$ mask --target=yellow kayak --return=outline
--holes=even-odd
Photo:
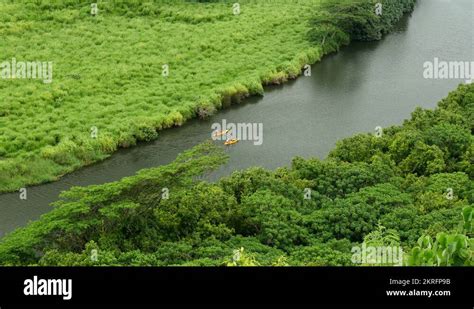
[[[214,137],[218,137],[226,134],[231,130],[227,130],[223,131],[217,132],[213,134]]]
[[[226,140],[224,143],[224,145],[231,145],[235,144],[240,140],[236,139],[229,139],[231,140]]]

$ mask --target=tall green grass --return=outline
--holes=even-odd
[[[304,0],[293,3],[282,0],[270,1],[241,1],[241,15],[233,15],[231,1],[206,3],[183,1],[98,1],[99,14],[95,17],[90,16],[90,2],[73,0],[59,1],[4,1],[0,1],[0,35],[4,44],[0,45],[0,61],[53,61],[53,82],[47,85],[38,80],[0,80],[0,191],[9,191],[24,186],[53,180],[79,167],[105,158],[121,147],[130,147],[141,141],[147,141],[157,138],[157,131],[179,125],[194,117],[204,117],[223,107],[240,102],[246,96],[263,93],[262,84],[279,83],[298,75],[303,64],[316,62],[322,55],[319,48],[307,40],[308,20],[320,4],[320,0]],[[162,77],[163,64],[169,65],[170,76]],[[98,138],[91,138],[90,133],[92,127],[98,127]]]
[[[345,42],[343,37],[333,36],[323,41],[314,40],[314,32],[332,34],[332,30],[313,21],[324,4],[324,14],[335,0],[303,0],[239,1],[241,12],[238,16],[233,13],[233,1],[212,1],[206,4],[193,1],[98,1],[99,14],[94,17],[90,15],[91,2],[75,0],[56,1],[52,0],[0,0],[0,35],[4,43],[0,45],[0,63],[15,58],[19,61],[53,61],[53,83],[44,85],[41,80],[0,79],[0,192],[15,190],[22,186],[51,181],[79,167],[104,159],[121,147],[130,147],[141,141],[149,141],[159,137],[157,131],[181,125],[191,118],[208,116],[221,108],[241,102],[247,96],[264,94],[263,85],[282,83],[299,75],[303,66],[318,61],[326,53],[336,50]],[[164,64],[169,66],[169,77],[161,76]],[[92,139],[91,128],[98,128],[98,137]],[[329,14],[337,16],[338,10]]]

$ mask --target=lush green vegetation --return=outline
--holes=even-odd
[[[53,82],[48,84],[32,79],[0,79],[0,192],[53,180],[79,167],[105,158],[120,147],[131,147],[139,141],[147,141],[157,138],[159,130],[180,125],[190,118],[208,116],[221,107],[236,103],[248,95],[263,93],[262,85],[282,82],[299,75],[304,65],[318,61],[324,54],[336,50],[351,39],[379,39],[412,5],[416,0],[383,0],[384,15],[375,15],[373,1],[309,0],[240,1],[240,14],[234,15],[233,1],[211,1],[207,3],[192,1],[98,1],[99,14],[91,16],[90,2],[75,0],[4,1],[0,2],[0,34],[3,42],[0,46],[1,61],[53,61]],[[164,64],[168,66],[169,76],[162,76]]]
[[[337,50],[341,45],[345,45],[354,40],[363,41],[380,40],[382,36],[390,31],[394,25],[400,18],[404,14],[413,10],[416,0],[392,0],[370,1],[331,0],[324,2],[317,14],[311,18],[310,23],[311,24],[310,37],[313,41],[323,46],[324,52]]]
[[[306,40],[309,16],[319,7],[319,0],[304,0],[294,4],[289,1],[241,1],[241,15],[233,15],[233,1],[203,4],[184,1],[98,1],[99,14],[95,17],[90,16],[90,1],[4,1],[0,2],[0,34],[3,42],[0,46],[1,61],[53,61],[53,82],[48,84],[32,79],[0,80],[0,191],[13,190],[25,185],[52,180],[74,169],[104,158],[120,147],[129,147],[140,141],[155,139],[159,130],[180,125],[192,117],[205,116],[224,106],[239,102],[244,96],[263,93],[262,84],[277,83],[298,75],[303,64],[316,62],[322,55],[320,48]],[[162,76],[163,65],[169,65],[169,77]],[[98,128],[97,139],[91,136],[92,127]]]
[[[351,247],[363,245],[400,245],[407,254],[405,264],[410,265],[473,265],[472,221],[474,198],[474,84],[462,85],[439,103],[435,110],[417,109],[403,125],[385,129],[383,135],[362,134],[340,141],[326,160],[295,158],[290,167],[270,171],[259,168],[237,171],[215,183],[201,181],[200,176],[224,163],[226,159],[221,148],[208,142],[180,155],[172,164],[142,171],[136,175],[110,184],[74,188],[62,194],[54,209],[39,220],[6,236],[0,244],[0,263],[6,265],[351,265]]]

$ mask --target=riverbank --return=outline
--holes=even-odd
[[[109,184],[74,188],[62,194],[54,209],[29,225],[6,236],[0,243],[0,265],[80,266],[172,266],[227,266],[274,265],[320,266],[379,265],[383,262],[361,261],[354,257],[354,248],[377,246],[393,246],[408,253],[401,261],[385,261],[383,265],[472,266],[472,205],[474,201],[473,139],[474,85],[461,85],[438,104],[435,110],[416,109],[412,117],[401,125],[385,128],[382,135],[361,134],[342,140],[326,160],[294,158],[291,167],[271,171],[256,167],[237,172],[214,183],[198,180],[200,176],[225,163],[227,159],[221,147],[208,142],[183,153],[171,164],[140,171],[137,175]],[[431,250],[454,248],[448,257],[439,260]],[[430,245],[434,236],[440,242],[434,249]],[[416,243],[421,236],[425,241]],[[94,251],[96,258],[89,258]]]
[[[159,103],[160,111],[159,115],[149,117],[150,111],[156,110],[157,91],[140,84],[136,90],[126,89],[134,97],[115,94],[123,80],[102,81],[94,95],[84,88],[73,90],[77,85],[84,86],[84,76],[78,73],[71,75],[63,74],[60,88],[54,93],[45,94],[46,101],[35,107],[44,107],[51,113],[73,113],[63,118],[43,115],[28,111],[29,116],[41,119],[48,118],[55,121],[41,121],[43,127],[35,128],[33,132],[28,126],[12,122],[19,129],[13,130],[7,127],[3,136],[5,143],[3,154],[4,158],[0,162],[0,191],[11,191],[28,184],[35,184],[55,180],[62,175],[80,167],[102,160],[121,147],[130,147],[141,141],[147,141],[157,138],[157,130],[181,124],[194,117],[204,117],[223,107],[240,102],[246,96],[263,93],[263,85],[282,83],[299,75],[303,66],[320,60],[323,55],[334,50],[315,45],[307,40],[308,22],[315,8],[313,1],[300,1],[297,8],[290,5],[286,10],[270,5],[263,7],[249,3],[249,7],[243,6],[239,21],[233,21],[231,16],[215,13],[228,8],[218,4],[209,5],[209,14],[217,19],[206,19],[206,30],[211,31],[236,23],[242,30],[239,35],[219,30],[219,35],[227,35],[227,43],[237,47],[243,44],[253,50],[274,50],[276,54],[257,53],[251,56],[244,50],[238,50],[240,55],[235,62],[223,61],[227,56],[222,50],[211,44],[193,46],[200,51],[207,51],[212,59],[221,66],[219,70],[212,64],[202,73],[199,68],[203,68],[202,57],[192,64],[188,62],[181,73],[188,82],[177,84],[172,88],[169,83],[174,78],[170,74],[163,85],[163,76],[155,77],[143,76],[143,82],[149,78],[171,94],[160,95],[168,104]],[[80,21],[90,25],[86,17],[74,13],[75,9],[67,7],[52,12],[53,24],[68,14],[77,15]],[[181,37],[188,26],[181,15],[177,20],[168,19],[167,23],[178,23],[182,27],[177,35]],[[196,80],[228,81],[229,86],[220,86],[216,93],[215,84],[206,86],[207,81],[196,84]],[[15,111],[6,109],[6,119],[21,119]],[[232,75],[222,79],[213,71],[233,71]],[[94,27],[111,27],[106,19],[100,19]],[[262,20],[258,28],[251,24],[245,24],[245,20]],[[176,98],[181,102],[186,96],[188,101],[182,107],[172,103]],[[122,67],[124,75],[138,72],[126,66]],[[183,54],[176,54],[176,48],[172,56],[181,60],[189,57]],[[91,76],[88,82],[95,84],[100,76]],[[76,119],[80,108],[85,115],[80,119]],[[148,31],[164,25],[148,25]],[[97,45],[98,51],[106,52],[104,45]],[[214,37],[211,42],[218,45],[219,37]],[[78,107],[74,99],[83,104],[86,108]],[[99,75],[104,75],[107,67],[103,66]],[[112,98],[120,98],[120,103],[111,102]],[[187,4],[186,8],[191,10],[196,4]],[[65,130],[52,129],[60,124]],[[253,40],[244,40],[243,32]],[[137,27],[137,20],[127,21]],[[204,87],[206,91],[196,91],[197,87]],[[147,42],[134,42],[145,47]],[[70,18],[71,25],[75,25],[75,18]],[[237,52],[235,48],[230,50],[232,56]],[[13,107],[17,102],[11,102],[6,105]],[[111,9],[111,19],[117,20]],[[196,103],[196,93],[202,94]],[[246,78],[242,78],[242,69],[246,74]],[[155,69],[161,73],[161,65]],[[28,152],[21,147],[32,148]],[[29,141],[24,139],[29,136],[33,138]],[[194,88],[188,89],[189,82]],[[264,11],[266,17],[259,16]],[[122,119],[117,123],[115,117]],[[194,20],[190,25],[196,25]],[[151,66],[157,66],[155,61]]]

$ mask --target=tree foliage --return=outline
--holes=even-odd
[[[359,41],[365,41],[380,40],[384,34],[389,32],[395,24],[405,13],[413,10],[416,0],[382,0],[377,2],[365,0],[327,0],[322,4],[321,8],[310,21],[311,27],[309,34],[310,39],[315,42],[322,45],[324,50],[330,52],[339,49],[340,46],[349,44],[352,40]],[[380,13],[378,14],[376,5],[380,5]]]

